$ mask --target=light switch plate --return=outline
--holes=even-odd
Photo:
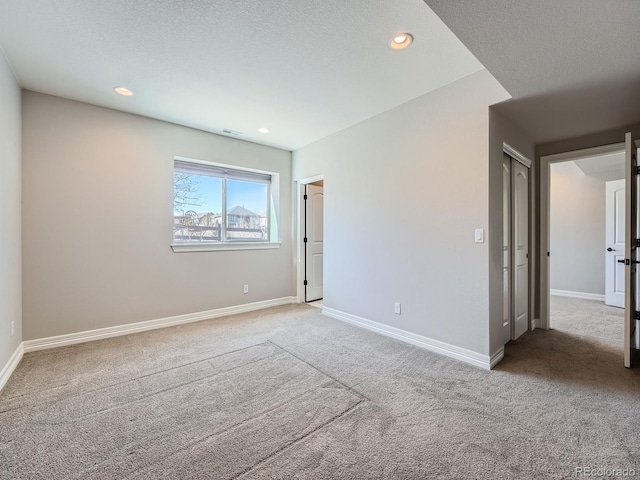
[[[475,243],[484,243],[484,229],[475,229]]]

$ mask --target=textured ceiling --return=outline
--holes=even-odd
[[[617,180],[625,178],[625,153],[622,151],[617,153],[597,156],[576,160],[574,162],[583,172],[586,175],[598,178],[605,181]]]
[[[421,0],[240,0],[109,0],[0,0],[0,43],[24,88],[130,112],[218,133],[225,128],[244,133],[239,138],[293,150],[484,68]],[[416,37],[409,49],[395,52],[387,46],[392,34],[409,31]],[[124,85],[136,93],[127,99],[114,94],[113,86]],[[269,127],[271,134],[258,134],[258,127]]]
[[[640,0],[490,0],[474,1],[424,0],[505,88],[514,97],[497,108],[517,123],[539,143],[591,133],[639,122],[640,115]]]

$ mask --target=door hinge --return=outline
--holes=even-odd
[[[640,175],[640,166],[637,166],[636,165],[635,170],[636,175]],[[635,158],[634,159],[635,161]]]
[[[306,200],[308,199],[308,195],[306,194],[305,193],[303,199]]]
[[[635,311],[634,318],[636,320],[640,320],[640,311]]]
[[[304,237],[303,242],[306,244],[308,240],[307,237]]]
[[[304,286],[307,286],[308,284],[307,280],[304,280]]]
[[[640,247],[640,237],[639,239],[635,239],[635,247]]]

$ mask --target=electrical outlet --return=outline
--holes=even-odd
[[[244,285],[243,293],[246,294],[248,294],[249,290],[249,286],[248,285]]]
[[[11,335],[12,336],[14,335],[15,325],[15,321],[11,321],[10,325]]]
[[[397,302],[395,302],[394,305],[394,313],[398,315],[402,314],[401,313],[401,303]]]

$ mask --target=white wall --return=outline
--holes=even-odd
[[[605,295],[605,181],[585,174],[573,161],[550,164],[550,289]]]
[[[324,173],[325,204],[324,217],[324,306],[487,355],[489,350],[488,244],[474,244],[474,228],[488,228],[489,144],[489,105],[507,98],[508,94],[487,71],[481,71],[294,152],[293,174],[295,180]],[[393,315],[393,302],[402,302],[402,315]]]
[[[21,90],[3,53],[0,48],[0,372],[22,341],[21,251]],[[11,337],[11,321],[15,322],[14,333]]]
[[[24,339],[28,340],[284,297],[292,296],[291,197],[291,153],[284,151],[129,114],[27,91],[23,99],[24,128],[23,159]],[[283,246],[275,250],[175,253],[170,248],[172,238],[173,164],[174,155],[272,171],[280,174],[280,224]],[[243,284],[250,284],[250,294],[242,294]]]

